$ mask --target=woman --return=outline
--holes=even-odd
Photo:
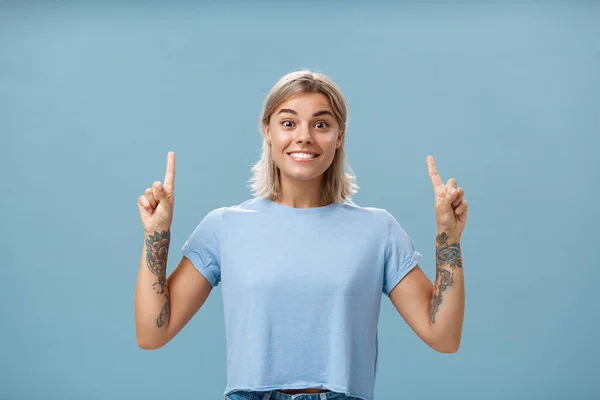
[[[227,348],[227,386],[224,393],[229,400],[274,400],[373,399],[378,349],[377,330],[382,293],[386,294],[415,333],[435,350],[446,353],[457,352],[461,336],[464,308],[464,287],[460,241],[467,217],[467,203],[454,178],[443,184],[431,156],[426,158],[435,193],[437,274],[433,286],[418,265],[421,255],[394,217],[382,209],[357,206],[349,200],[357,189],[344,152],[347,111],[346,102],[336,85],[326,76],[308,71],[297,71],[282,77],[268,95],[262,111],[263,155],[253,169],[252,187],[254,198],[235,206],[216,209],[206,215],[183,246],[181,262],[167,280],[166,269],[174,200],[175,155],[169,152],[164,186],[157,181],[137,200],[146,237],[135,294],[135,313],[137,340],[141,348],[154,349],[164,346],[180,331],[204,303],[212,288],[222,282]]]

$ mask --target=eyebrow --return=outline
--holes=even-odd
[[[326,110],[322,110],[313,114],[313,117],[315,117],[323,115],[329,115],[333,117],[334,117],[332,113],[330,111]],[[289,113],[294,115],[298,115],[299,114],[295,111],[291,109],[281,109],[278,113],[278,115],[282,113]]]

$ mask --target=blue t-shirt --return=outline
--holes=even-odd
[[[206,215],[182,247],[182,252],[213,286],[222,284],[227,353],[227,384],[224,395],[240,390],[262,391],[307,388],[322,388],[367,400],[373,399],[378,350],[378,324],[382,293],[387,295],[418,262],[421,256],[395,218],[384,209],[360,207],[352,203],[333,203],[323,207],[299,209],[282,205],[258,196],[235,206],[216,209]]]

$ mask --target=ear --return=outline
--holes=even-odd
[[[270,145],[271,141],[271,138],[268,124],[264,124],[263,122],[263,130],[265,139]]]
[[[345,131],[341,130],[339,134],[336,143],[336,149],[340,148],[341,147],[343,136],[344,138]]]

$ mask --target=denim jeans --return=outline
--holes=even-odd
[[[239,391],[228,394],[225,399],[232,400],[362,400],[356,397],[350,397],[340,393],[330,391],[321,393],[310,393],[288,394],[277,391],[256,392],[252,391]]]

